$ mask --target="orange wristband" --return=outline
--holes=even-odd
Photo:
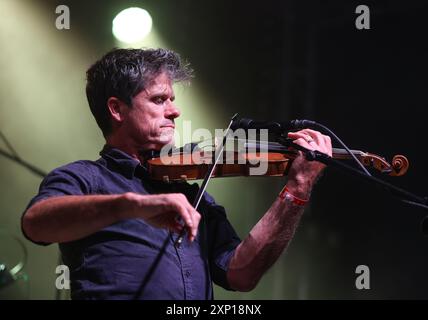
[[[289,189],[285,186],[281,192],[280,191],[279,197],[283,200],[285,199],[298,206],[303,206],[309,201],[297,197],[290,193]]]

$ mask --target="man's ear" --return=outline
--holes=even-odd
[[[117,98],[115,97],[109,97],[107,101],[107,106],[110,114],[113,120],[113,121],[122,122],[124,119],[124,117],[129,108],[126,104]]]

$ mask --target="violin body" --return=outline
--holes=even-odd
[[[237,152],[229,153],[226,152],[221,162],[216,165],[212,177],[260,176],[282,176],[286,175],[291,164],[293,158],[289,155],[274,152],[264,153],[257,152],[251,153],[241,153]],[[182,181],[202,179],[206,174],[210,165],[213,161],[212,152],[194,152],[190,154],[180,154],[154,158],[147,161],[147,168],[152,179],[166,181]],[[253,169],[263,165],[266,165],[265,173],[256,175],[250,173]]]

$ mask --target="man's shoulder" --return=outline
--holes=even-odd
[[[75,174],[84,173],[91,173],[95,171],[93,170],[98,170],[103,167],[103,164],[101,159],[97,159],[99,160],[77,160],[60,166],[54,169],[50,172],[50,174],[61,173],[77,173]]]
[[[102,162],[90,160],[77,160],[58,167],[49,172],[41,183],[39,193],[42,192],[52,194],[87,194],[95,192],[98,187],[100,171],[102,170],[103,166]]]

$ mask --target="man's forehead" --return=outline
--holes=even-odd
[[[172,93],[173,95],[173,86],[172,88],[173,83],[170,77],[164,73],[162,73],[151,80],[145,87],[144,91],[148,94],[167,93]]]

